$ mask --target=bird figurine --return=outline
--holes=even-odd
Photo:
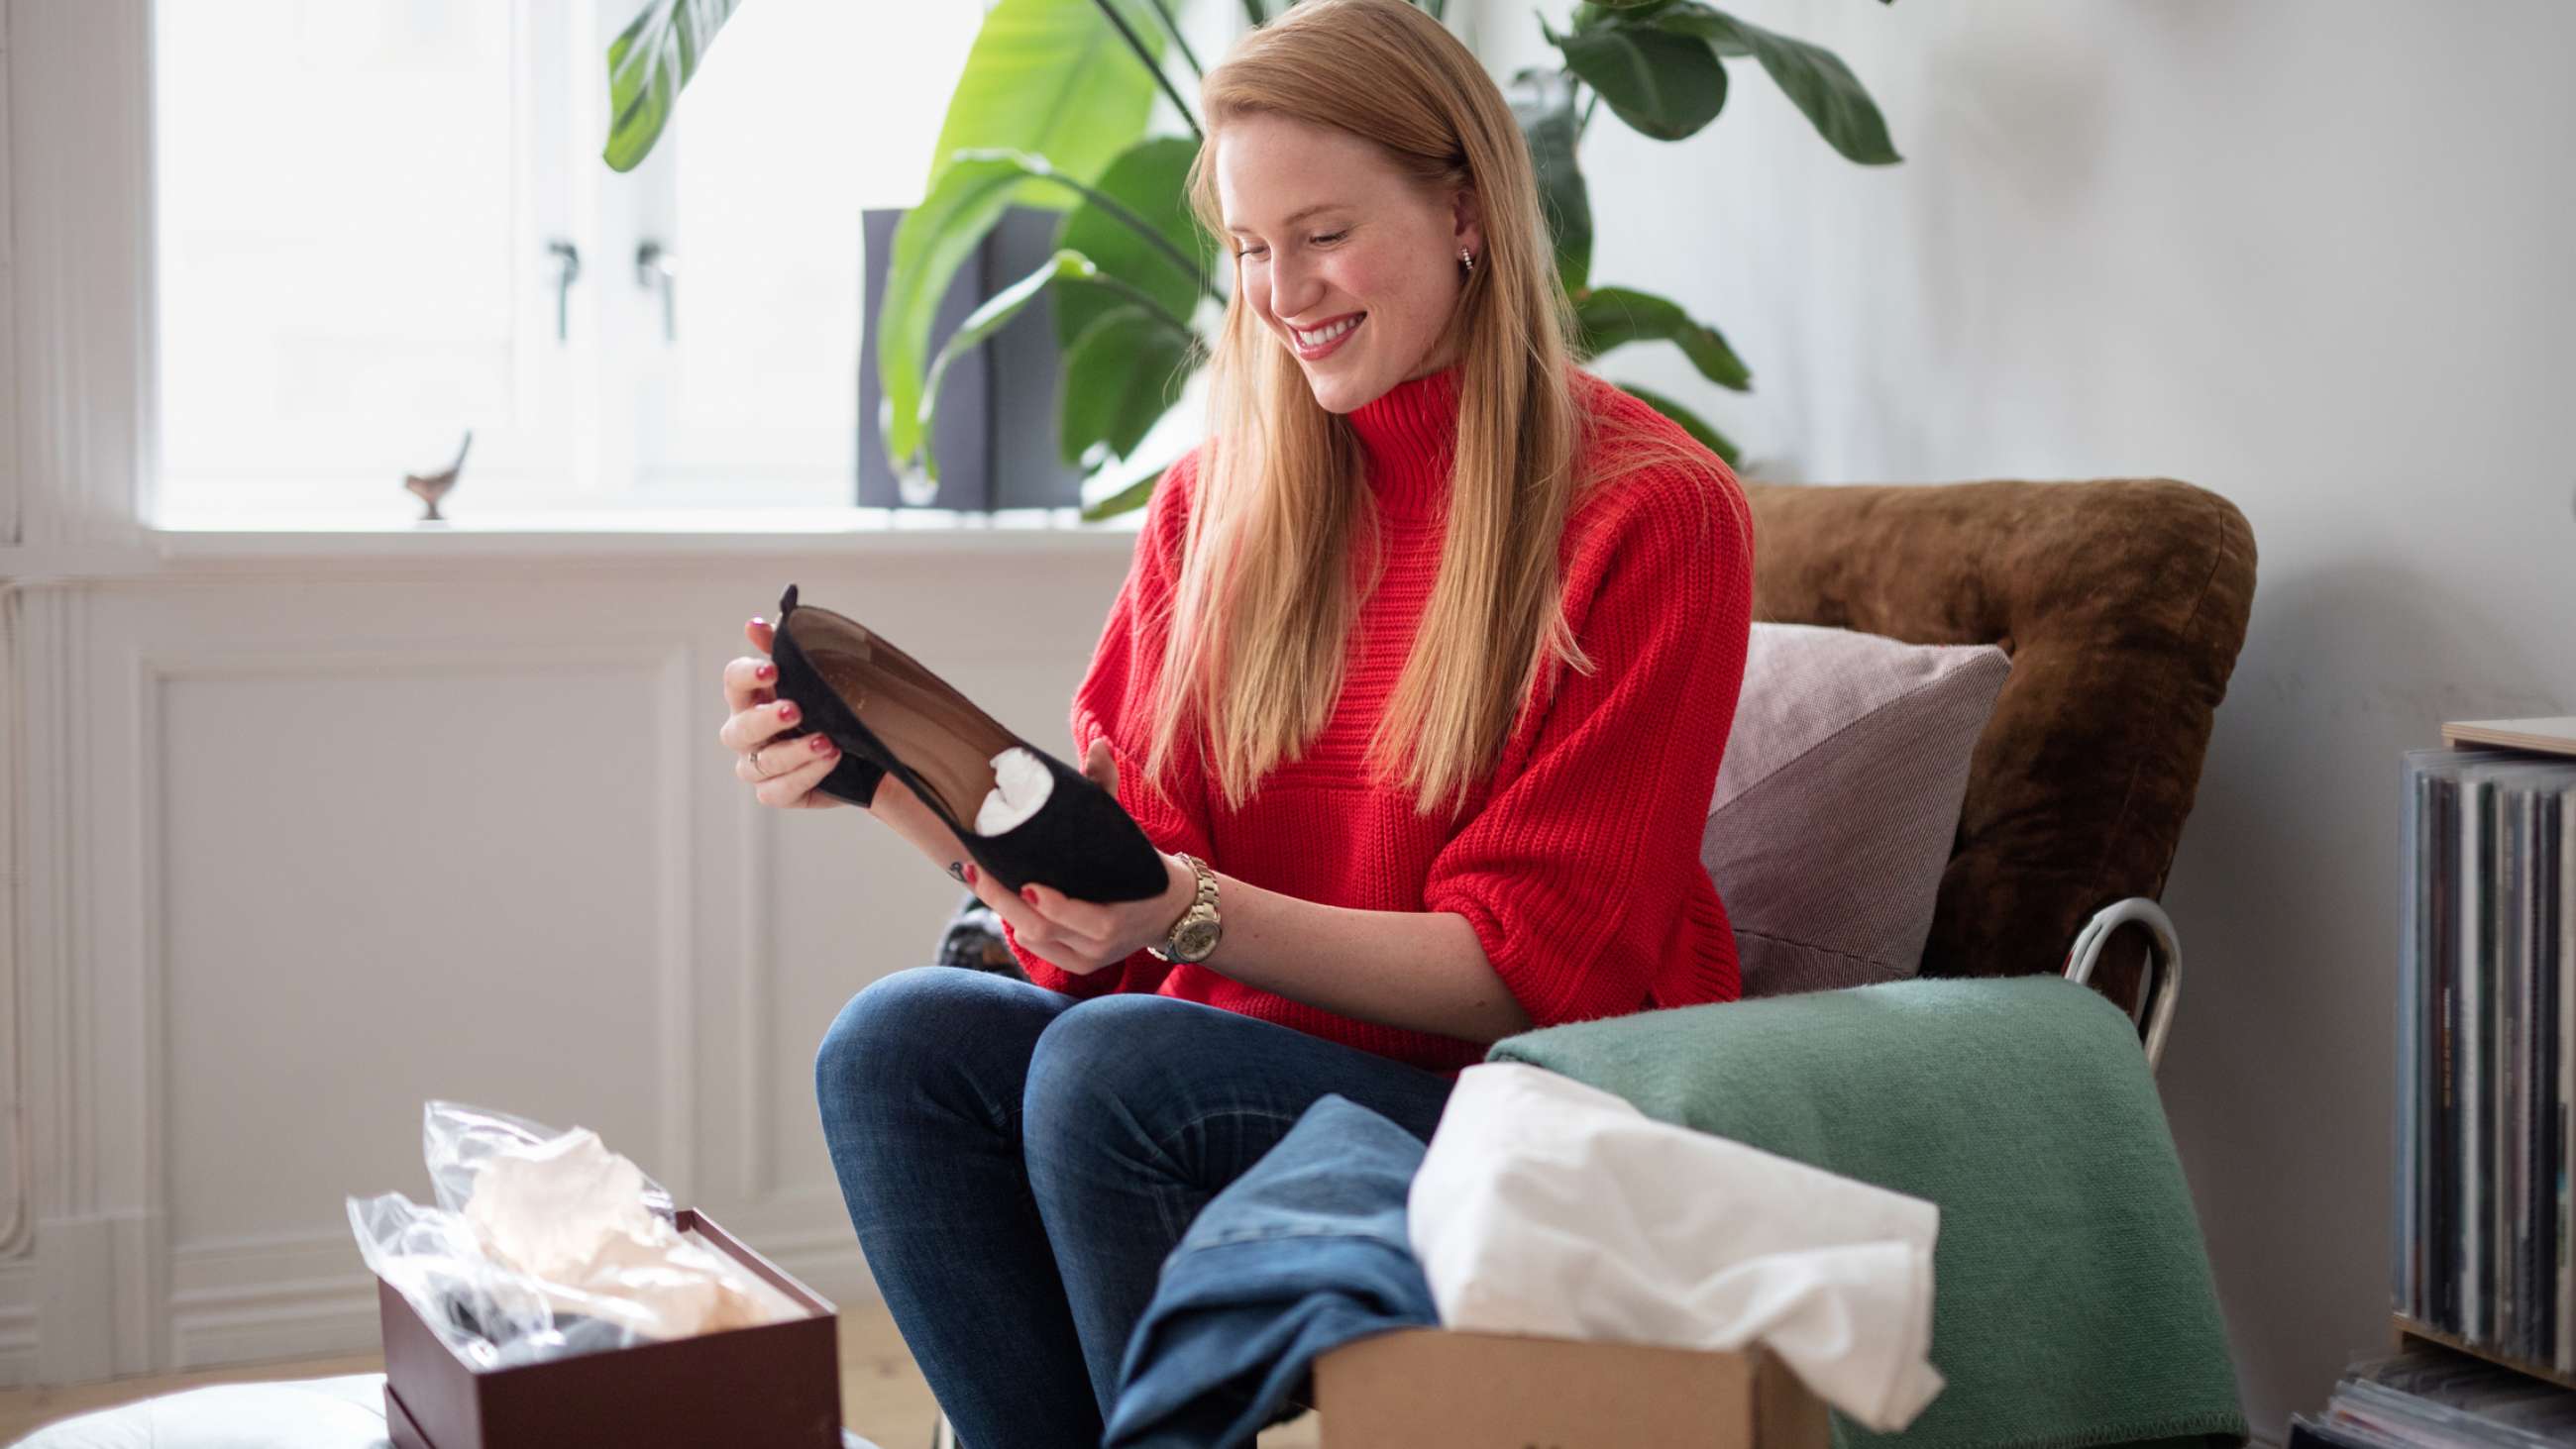
[[[453,463],[443,471],[428,475],[408,474],[404,480],[404,487],[425,502],[427,510],[419,521],[446,521],[439,508],[439,501],[455,486],[470,448],[473,434],[469,428],[465,433],[458,453]]]

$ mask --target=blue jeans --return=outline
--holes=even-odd
[[[826,1140],[857,1237],[898,1327],[943,1409],[969,1449],[1099,1444],[1129,1337],[1152,1297],[1163,1261],[1207,1201],[1255,1163],[1324,1094],[1338,1094],[1384,1115],[1427,1142],[1454,1083],[1439,1074],[1233,1012],[1163,997],[1129,994],[1083,1001],[992,973],[936,965],[899,972],[863,989],[835,1019],[816,1057],[817,1091]]]
[[[1410,1243],[1407,1223],[1410,1188],[1426,1156],[1426,1143],[1385,1117],[1334,1094],[1321,1098],[1282,1141],[1209,1203],[1165,1263],[1145,1318],[1131,1338],[1105,1443],[1115,1449],[1252,1449],[1259,1431],[1306,1401],[1315,1360],[1342,1344],[1394,1330],[1437,1325],[1437,1303]]]

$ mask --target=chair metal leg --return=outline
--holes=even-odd
[[[2178,1002],[2181,973],[2181,954],[2176,927],[2158,903],[2139,896],[2118,901],[2096,913],[2079,932],[2072,947],[2064,975],[2075,983],[2088,983],[2105,944],[2122,926],[2137,925],[2149,934],[2149,956],[2141,999],[2141,1035],[2151,1074],[2159,1063]]]

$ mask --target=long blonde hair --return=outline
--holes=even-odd
[[[1450,324],[1460,370],[1458,426],[1445,547],[1416,638],[1367,753],[1376,779],[1413,790],[1420,815],[1446,796],[1453,813],[1493,765],[1550,652],[1590,672],[1563,614],[1557,552],[1577,488],[1578,420],[1569,375],[1568,315],[1526,145],[1503,98],[1471,53],[1436,20],[1402,0],[1307,0],[1249,36],[1202,83],[1207,135],[1188,180],[1201,225],[1223,245],[1211,155],[1227,122],[1261,112],[1358,135],[1424,187],[1472,189],[1480,207],[1483,245]],[[1360,477],[1365,455],[1347,421],[1322,409],[1287,350],[1269,336],[1236,288],[1212,356],[1209,440],[1201,451],[1163,658],[1153,688],[1147,776],[1163,780],[1184,728],[1204,721],[1208,769],[1233,808],[1329,722],[1343,679],[1347,637],[1362,603],[1349,571],[1358,538],[1375,536],[1375,498]]]

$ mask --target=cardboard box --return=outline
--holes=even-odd
[[[1315,1393],[1324,1449],[1828,1449],[1831,1432],[1825,1405],[1771,1351],[1712,1352],[1434,1329],[1406,1329],[1361,1340],[1326,1353],[1315,1364]]]
[[[790,1449],[838,1449],[842,1442],[836,1308],[692,1210],[683,1210],[675,1223],[808,1309],[808,1317],[479,1373],[452,1352],[398,1291],[379,1281],[379,1296],[387,1374],[386,1415],[394,1449],[535,1449],[584,1444],[614,1444],[623,1449],[699,1449],[711,1445],[756,1445]]]

